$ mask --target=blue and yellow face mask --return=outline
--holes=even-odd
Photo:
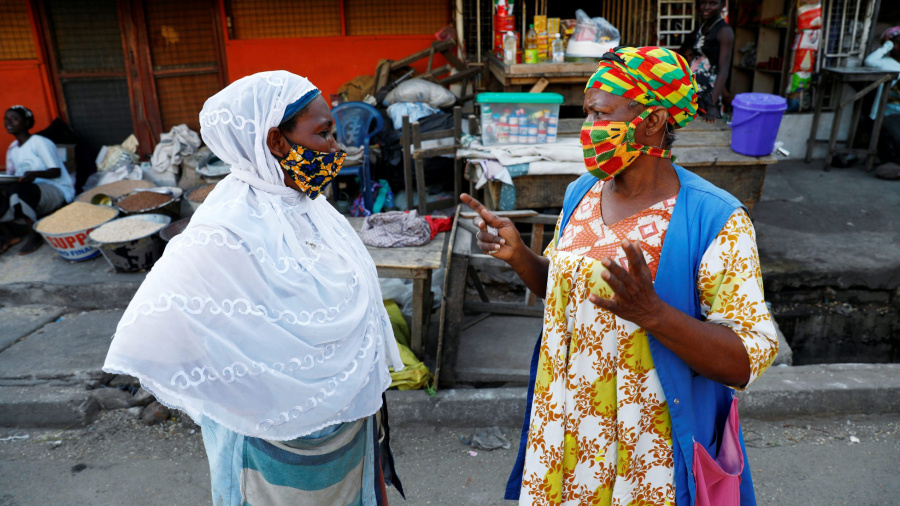
[[[310,198],[315,199],[339,173],[347,154],[342,151],[331,153],[319,152],[293,143],[290,153],[280,160],[280,165],[290,176],[302,191],[307,194]]]

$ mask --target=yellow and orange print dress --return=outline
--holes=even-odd
[[[676,198],[669,199],[609,227],[601,219],[601,182],[596,183],[575,210],[558,243],[554,240],[544,253],[550,260],[543,335],[535,384],[520,503],[531,505],[675,505],[675,497],[671,426],[667,404],[651,356],[646,331],[592,304],[587,297],[592,292],[608,297],[613,293],[600,277],[602,257],[610,256],[627,268],[627,260],[620,245],[622,239],[639,240],[646,246],[644,256],[655,279],[662,247]],[[703,257],[696,285],[706,321],[731,327],[741,338],[750,358],[751,383],[772,363],[777,352],[776,331],[765,303],[754,230],[745,210],[736,210]]]

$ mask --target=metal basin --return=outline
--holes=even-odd
[[[90,242],[96,247],[111,266],[118,272],[131,272],[150,269],[161,256],[165,245],[160,236],[160,230],[151,233],[137,238],[115,242],[105,242],[97,241],[91,233],[88,237]],[[168,225],[171,221],[170,216],[159,214],[140,214],[121,218],[117,220],[143,220]]]

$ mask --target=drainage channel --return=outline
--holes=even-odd
[[[829,288],[804,290],[800,289],[767,293],[767,299],[771,304],[772,312],[793,352],[793,365],[804,365],[838,363],[900,363],[900,296],[889,291],[863,290],[843,290],[839,292]]]

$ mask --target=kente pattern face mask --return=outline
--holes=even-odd
[[[320,152],[294,144],[290,152],[280,161],[280,165],[285,169],[301,190],[314,200],[339,173],[347,154],[342,151],[331,153]]]
[[[650,107],[629,123],[608,121],[585,122],[582,128],[580,137],[583,148],[585,164],[588,172],[604,181],[611,179],[627,168],[641,153],[656,157],[665,158],[671,158],[671,151],[651,146],[645,146],[635,142],[634,133],[637,126],[654,110]]]

